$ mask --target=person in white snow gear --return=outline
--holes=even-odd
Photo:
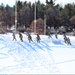
[[[16,37],[14,31],[12,35],[13,36],[13,40],[16,40]]]
[[[51,35],[50,30],[48,33],[48,38],[52,38]]]
[[[58,39],[57,32],[56,30],[55,35],[56,39]]]

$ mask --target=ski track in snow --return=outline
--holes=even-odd
[[[20,69],[26,68],[30,69],[30,72],[28,71],[25,73],[60,73],[60,71],[55,65],[54,59],[53,58],[51,54],[52,48],[58,48],[56,47],[60,48],[63,47],[61,48],[65,48],[65,45],[64,41],[60,40],[59,38],[57,39],[50,38],[50,39],[41,40],[40,43],[37,43],[37,42],[33,40],[33,43],[32,40],[29,44],[29,41],[24,39],[24,40],[23,42],[19,41],[12,41],[11,34],[10,36],[6,35],[5,36],[9,36],[8,37],[4,37],[4,35],[3,36],[1,34],[0,39],[0,63],[2,60],[4,64],[4,60],[10,60],[11,58],[14,59],[10,62],[14,63],[10,65],[6,65],[4,66],[0,65],[1,69],[0,67],[0,73],[8,73],[9,70],[9,73],[13,73],[10,71],[14,71],[16,73],[20,72],[20,70],[18,71],[15,70]],[[66,48],[75,48],[75,46],[73,43],[71,46],[67,46],[66,44],[67,47]],[[33,71],[37,71],[38,72],[33,72]],[[54,45],[49,44],[51,43]],[[24,72],[24,71],[25,70],[21,71]],[[64,62],[59,62],[62,63]]]

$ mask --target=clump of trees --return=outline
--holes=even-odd
[[[75,16],[75,5],[74,3],[70,4],[67,4],[63,7],[58,4],[56,6],[55,1],[56,0],[46,0],[46,4],[41,3],[40,0],[38,0],[36,3],[36,19],[42,18],[44,21],[44,15],[46,15],[46,25],[50,27],[54,26],[52,27],[57,28],[61,26],[65,26],[67,30],[68,31],[73,29],[71,28],[75,28],[75,23],[74,21],[75,17],[72,19],[74,20],[70,19],[74,16]],[[25,28],[31,27],[30,26],[31,24],[34,19],[34,12],[35,4],[34,2],[32,5],[30,1],[29,3],[25,1],[26,2],[18,1],[17,4],[17,21],[18,19],[17,23],[17,27],[21,26],[25,26]],[[15,24],[15,5],[12,7],[11,7],[8,5],[4,6],[4,4],[1,4],[0,7],[0,22],[4,22],[6,26],[10,27]]]

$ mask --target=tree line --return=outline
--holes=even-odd
[[[41,3],[40,0],[38,0],[36,3],[36,19],[42,18],[44,21],[44,15],[46,15],[46,25],[50,27],[54,26],[52,27],[57,28],[61,26],[65,26],[67,29],[68,30],[70,29],[71,31],[74,27],[75,29],[75,17],[74,18],[73,20],[72,17],[75,16],[75,6],[75,5],[74,3],[68,4],[66,4],[63,8],[61,5],[57,4],[54,3],[57,1],[53,0],[46,0],[46,4]],[[28,2],[24,1],[26,2],[18,1],[17,2],[17,27],[20,26],[25,26],[25,28],[26,28],[30,27],[31,23],[34,19],[34,15],[35,3]],[[3,2],[0,6],[0,22],[4,22],[6,26],[10,27],[15,24],[15,5],[12,6],[14,7],[12,7],[8,5],[4,6]]]

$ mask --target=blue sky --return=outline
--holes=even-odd
[[[75,4],[75,0],[56,0],[55,3],[57,4],[58,3],[63,6],[65,4],[69,3],[73,3],[74,2]],[[0,0],[0,4],[3,3],[4,5],[9,4],[11,6],[13,6],[15,4],[15,0]],[[26,0],[28,3],[29,1],[33,3],[34,2],[36,1],[34,0],[30,1],[32,0]],[[45,3],[46,0],[40,0],[42,3]],[[26,1],[24,0],[19,0],[21,1]],[[35,0],[37,1],[39,0],[37,0]],[[18,1],[18,0],[17,0],[17,1]]]

